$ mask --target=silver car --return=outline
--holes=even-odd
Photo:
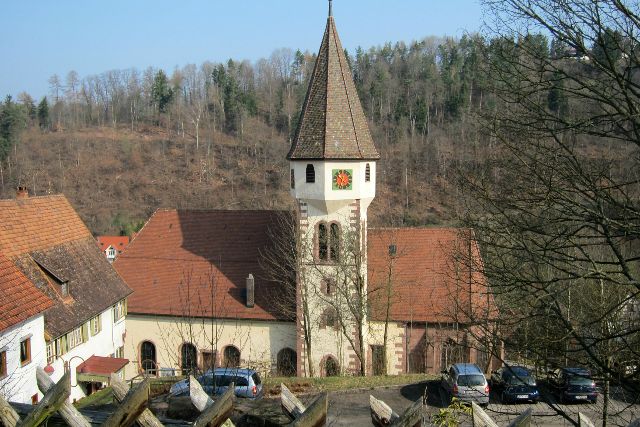
[[[262,383],[259,375],[255,370],[236,368],[216,368],[218,369],[208,371],[197,378],[204,391],[211,396],[223,394],[232,382],[235,386],[235,396],[256,399],[262,397],[263,391]],[[187,379],[175,383],[171,388],[170,393],[174,396],[183,396],[189,394],[189,383]]]
[[[490,388],[482,371],[476,364],[459,363],[450,366],[448,370],[442,372],[441,386],[450,398],[456,397],[461,401],[467,403],[475,402],[480,405],[484,406],[488,405],[489,401]]]

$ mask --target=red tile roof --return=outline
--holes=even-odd
[[[37,288],[13,263],[0,252],[0,299],[0,332],[20,323],[44,311],[53,305],[53,301],[40,291]]]
[[[92,236],[88,229],[64,196],[59,195],[39,197],[31,197],[24,199],[0,200],[0,250],[9,258],[36,250],[46,249],[61,244]]]
[[[76,367],[76,372],[90,375],[107,376],[112,373],[116,373],[126,366],[130,361],[127,359],[97,356],[94,355]]]
[[[277,285],[267,279],[260,262],[260,251],[270,250],[271,242],[269,236],[279,225],[278,216],[283,213],[274,211],[205,211],[157,210],[121,256],[117,258],[113,265],[134,292],[128,300],[128,313],[248,319],[269,320],[288,320],[272,301],[279,291]],[[252,273],[255,278],[255,307],[247,308],[245,304],[246,277]]]
[[[470,236],[469,230],[449,228],[383,228],[368,230],[368,285],[371,292],[371,319],[384,320],[386,296],[385,287],[388,282],[390,265],[392,268],[392,284],[390,318],[396,321],[440,322],[467,321],[471,317],[486,315],[486,309],[490,305],[486,287],[485,277],[481,274],[481,260],[477,243]],[[393,259],[389,255],[389,245],[396,245],[396,255]],[[468,253],[472,255],[472,265],[466,261]]]
[[[110,246],[114,247],[117,251],[123,251],[129,243],[129,236],[98,236],[96,239],[101,250],[104,251]]]
[[[97,246],[94,238],[73,208],[63,195],[0,200],[0,251],[41,291],[55,302],[45,313],[45,328],[50,337],[55,338],[79,326],[107,308],[126,297],[131,291],[120,278]],[[69,297],[62,297],[61,284],[58,279],[68,282]]]

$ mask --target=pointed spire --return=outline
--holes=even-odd
[[[333,17],[332,6],[332,1],[334,0],[329,0],[329,17]]]
[[[380,156],[374,145],[362,107],[356,90],[351,71],[338,35],[332,13],[332,1],[329,0],[329,15],[324,35],[311,78],[294,140],[287,157],[291,160],[378,160]]]

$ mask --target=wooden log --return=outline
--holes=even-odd
[[[204,390],[201,385],[193,376],[189,376],[189,389],[191,401],[196,408],[201,412],[206,411],[204,410],[215,402],[207,394]]]
[[[124,400],[130,388],[128,384],[122,380],[115,374],[112,373],[110,377],[110,383],[115,399],[120,403]],[[163,425],[151,411],[147,408],[145,408],[138,418],[137,421],[141,427],[163,427]]]
[[[509,423],[507,427],[530,427],[532,418],[532,412],[533,412],[532,408],[527,408],[524,412],[519,415],[519,416]]]
[[[323,393],[315,399],[301,416],[288,425],[292,427],[318,427],[326,425],[328,402],[328,393]]]
[[[68,425],[72,427],[90,427],[91,425],[89,421],[67,400],[65,400],[58,410],[58,412]],[[37,386],[43,394],[46,394],[51,388],[55,386],[54,382],[44,370],[42,367],[38,367],[36,371]]]
[[[595,425],[586,415],[579,411],[578,416],[578,426],[581,427],[595,427]]]
[[[235,397],[235,386],[232,382],[225,393],[202,413],[196,420],[193,425],[195,427],[218,427],[223,425],[233,410],[233,408]]]
[[[107,419],[102,426],[105,427],[127,427],[132,425],[147,406],[149,397],[149,379],[147,378],[130,391],[112,414]]]
[[[306,411],[306,407],[302,403],[282,382],[281,384],[281,401],[282,407],[285,413],[294,420],[298,418]]]
[[[379,426],[387,426],[399,419],[399,415],[393,412],[392,408],[383,401],[376,399],[374,396],[370,395],[370,406],[372,421],[374,425]]]
[[[422,423],[423,415],[424,399],[420,398],[415,402],[397,419],[389,426],[398,427],[411,427],[420,426]]]
[[[8,402],[7,402],[0,393],[0,423],[6,427],[15,427],[18,423],[20,421],[20,417],[17,413]]]
[[[49,416],[58,410],[65,401],[69,398],[71,389],[70,378],[70,372],[66,372],[60,380],[44,394],[42,401],[37,405],[35,407],[33,411],[18,424],[18,426],[36,426],[40,424]]]
[[[473,427],[499,427],[492,419],[479,405],[472,401],[472,411]]]

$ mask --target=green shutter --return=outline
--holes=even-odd
[[[102,318],[102,314],[98,314],[97,319],[98,326],[97,328],[98,332],[100,332],[102,328],[102,324],[101,320]]]
[[[81,328],[82,340],[83,343],[88,341],[88,323],[84,323]]]

